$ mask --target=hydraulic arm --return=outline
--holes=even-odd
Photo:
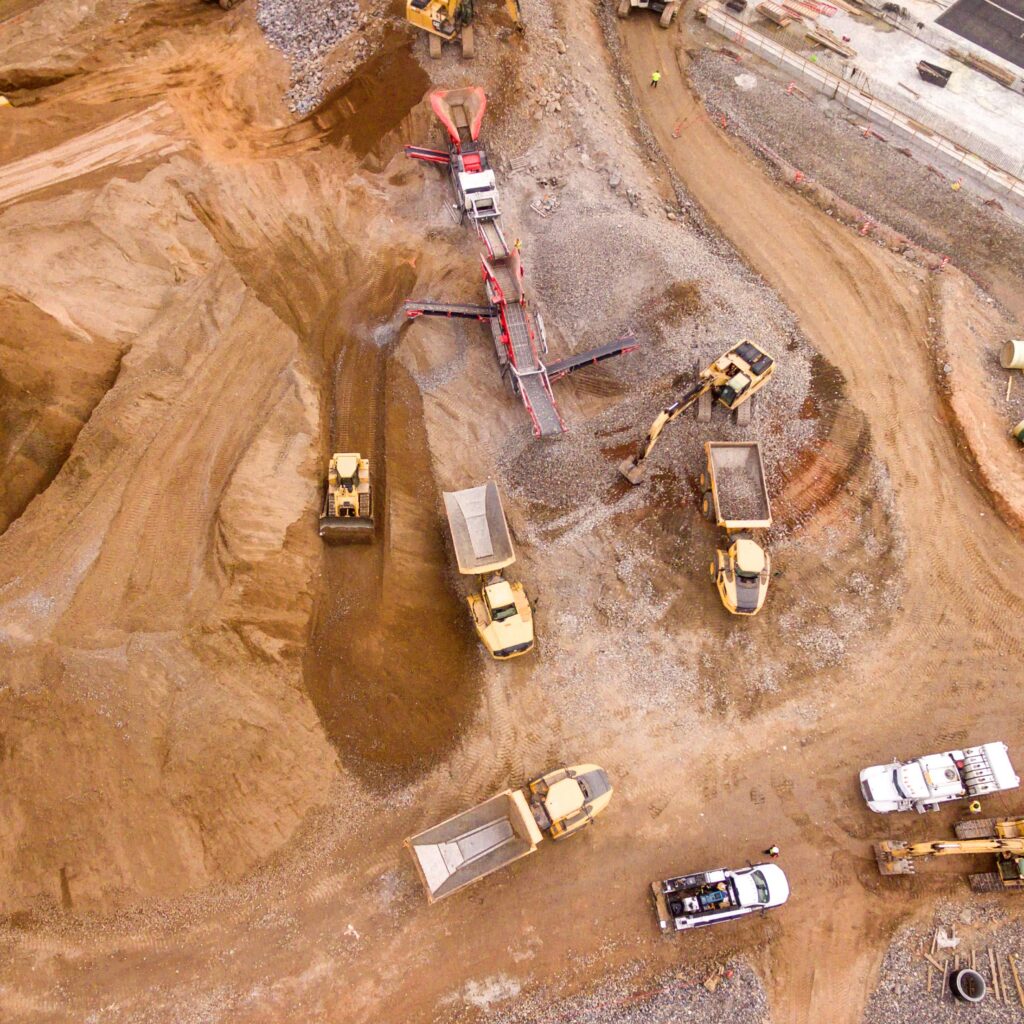
[[[644,463],[655,446],[664,427],[694,405],[706,393],[714,388],[714,378],[707,378],[687,391],[680,399],[663,409],[652,424],[638,454],[620,464],[620,471],[633,485],[642,482],[644,472]]]

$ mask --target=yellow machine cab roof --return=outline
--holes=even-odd
[[[739,570],[744,573],[759,574],[765,569],[766,560],[764,551],[756,542],[748,538],[741,538],[736,541],[736,560]]]
[[[585,801],[579,783],[573,778],[565,778],[553,784],[544,798],[544,804],[548,815],[553,822],[562,820],[579,811],[583,806]]]

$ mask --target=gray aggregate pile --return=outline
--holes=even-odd
[[[690,67],[690,81],[713,115],[725,114],[730,131],[752,144],[769,147],[808,176],[873,217],[984,279],[989,261],[996,260],[1024,265],[1024,228],[997,209],[987,206],[967,188],[953,192],[950,180],[931,172],[926,164],[899,151],[905,144],[882,129],[878,131],[887,141],[864,135],[854,123],[854,114],[818,95],[787,94],[785,85],[773,77],[769,69],[748,58],[741,65],[723,55],[704,50]],[[751,76],[757,81],[753,88],[741,89],[734,80],[740,75]]]
[[[732,976],[722,981],[715,992],[708,992],[701,983],[712,969],[696,970],[690,967],[652,980],[638,977],[635,971],[628,969],[617,972],[599,986],[568,998],[559,998],[558,993],[543,989],[522,995],[507,1006],[491,1006],[485,1016],[477,1018],[492,1024],[682,1024],[686,1022],[705,1024],[767,1024],[769,1017],[766,997],[758,975],[742,961],[726,965]],[[456,1018],[470,1022],[474,1017]]]
[[[299,114],[309,113],[322,101],[325,89],[325,60],[335,46],[352,33],[360,24],[357,0],[258,0],[257,22],[269,41],[287,57],[291,65],[292,82],[286,98],[292,111]]]
[[[898,933],[884,958],[878,984],[865,1009],[863,1024],[940,1024],[970,1021],[976,1024],[1007,1024],[1024,1020],[1024,1006],[1018,996],[1007,957],[1011,953],[1017,954],[1018,972],[1024,971],[1024,922],[1012,918],[998,901],[940,907],[932,924],[909,927]],[[955,950],[937,950],[935,958],[940,964],[947,958],[952,966],[954,955],[959,954],[962,966],[969,965],[973,949],[978,971],[990,985],[992,975],[988,955],[989,946],[998,957],[998,971],[1006,986],[1005,1000],[997,999],[991,988],[982,1003],[970,1005],[955,1000],[950,991],[941,989],[942,975],[932,967],[931,991],[928,991],[928,964],[923,954],[930,950],[935,927],[954,927],[961,941]]]

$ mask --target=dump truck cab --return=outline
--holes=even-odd
[[[546,836],[554,840],[565,838],[593,823],[594,818],[608,806],[613,792],[607,773],[596,765],[589,764],[557,769],[528,783],[530,806],[537,825]]]
[[[756,541],[746,536],[739,536],[727,550],[717,550],[715,560],[711,565],[711,574],[714,579],[722,601],[727,610],[736,615],[753,615],[758,613],[763,606],[767,593],[771,570],[770,556]]]
[[[369,459],[363,458],[360,453],[334,453],[329,462],[324,498],[319,520],[319,531],[322,538],[346,541],[351,540],[371,540],[373,535],[373,514]]]
[[[498,575],[484,584],[479,595],[474,594],[467,599],[478,635],[490,654],[498,660],[506,660],[529,652],[534,646],[532,610],[521,583],[511,583]]]

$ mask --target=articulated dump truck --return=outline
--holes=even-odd
[[[706,442],[706,468],[700,478],[700,487],[703,493],[702,510],[705,517],[724,531],[724,543],[718,549],[710,566],[710,574],[716,585],[723,604],[731,614],[753,616],[763,608],[771,571],[770,557],[757,539],[760,532],[771,527],[772,519],[763,463],[758,442]]]
[[[533,852],[545,837],[558,840],[574,834],[591,824],[596,816],[608,806],[613,792],[606,772],[596,765],[586,764],[556,769],[534,780],[521,790],[507,790],[406,840],[404,844],[411,852],[429,901],[433,903]]]
[[[442,492],[458,569],[461,574],[478,577],[481,589],[466,599],[477,634],[490,655],[497,660],[508,660],[526,653],[534,647],[534,632],[532,610],[522,584],[505,580],[501,572],[515,562],[516,558],[499,493],[493,480],[483,485],[454,492]]]

